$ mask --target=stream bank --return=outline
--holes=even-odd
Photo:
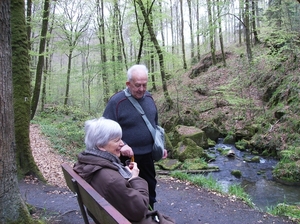
[[[300,203],[300,190],[299,186],[295,186],[285,185],[274,180],[272,173],[273,169],[279,161],[275,159],[259,157],[259,161],[255,162],[248,162],[255,156],[246,151],[243,152],[235,148],[235,145],[223,144],[221,139],[214,147],[209,149],[209,152],[215,156],[215,160],[208,164],[211,166],[219,166],[219,172],[212,172],[207,175],[210,175],[221,184],[225,191],[226,191],[231,184],[240,184],[248,195],[250,196],[255,206],[264,211],[273,206],[273,207],[280,203],[284,203],[294,205]],[[220,151],[220,149],[233,151],[235,156],[229,156],[223,155]],[[234,170],[238,170],[242,173],[240,177],[236,177],[230,173]]]

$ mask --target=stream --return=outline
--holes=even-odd
[[[248,152],[243,152],[236,149],[234,145],[222,144],[223,139],[220,139],[218,143],[214,147],[209,149],[209,153],[215,156],[215,160],[209,163],[209,166],[218,166],[221,171],[215,172],[211,172],[210,175],[221,184],[225,191],[226,191],[231,184],[240,184],[248,195],[250,196],[252,201],[256,207],[264,211],[268,208],[276,206],[278,203],[295,204],[300,204],[300,186],[290,186],[279,183],[273,180],[272,171],[278,161],[271,158],[264,158],[260,157],[260,162],[248,162],[244,161],[244,158],[250,158],[254,157]],[[226,150],[233,150],[235,156],[229,157],[220,153],[219,148]],[[231,174],[232,169],[241,171],[242,175],[239,179]]]

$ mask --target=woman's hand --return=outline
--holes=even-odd
[[[131,147],[127,145],[125,145],[121,148],[120,153],[121,151],[121,155],[128,157],[132,157],[134,155],[133,151]]]
[[[130,171],[132,175],[133,176],[129,179],[135,178],[133,177],[138,177],[139,175],[139,170],[136,162],[131,162],[125,167],[129,167],[128,168]]]

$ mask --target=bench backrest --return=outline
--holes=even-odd
[[[99,223],[108,224],[130,224],[130,222],[117,210],[110,204],[82,178],[66,163],[64,163],[60,166],[62,166],[63,173],[67,184],[71,191],[77,194],[78,203],[84,220],[85,224],[89,224],[86,209],[90,212]]]

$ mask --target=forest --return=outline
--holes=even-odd
[[[174,131],[177,125],[195,126],[203,130],[216,130],[219,136],[232,140],[241,148],[246,147],[262,155],[275,156],[281,160],[273,174],[285,183],[300,183],[300,149],[299,145],[300,133],[299,111],[300,35],[300,2],[296,0],[186,0],[136,0],[132,1],[102,0],[67,0],[63,1],[39,0],[5,0],[0,3],[3,18],[10,14],[10,30],[5,30],[8,25],[0,27],[2,40],[10,36],[11,48],[11,60],[12,86],[1,81],[2,89],[14,90],[11,97],[6,91],[0,105],[8,105],[12,96],[14,117],[2,118],[2,140],[6,139],[6,147],[1,148],[1,156],[15,161],[16,167],[3,163],[0,167],[4,173],[17,173],[19,179],[30,172],[43,180],[30,152],[29,129],[30,122],[39,122],[55,114],[63,113],[64,118],[70,118],[77,128],[67,133],[75,146],[81,145],[81,125],[84,118],[101,116],[110,95],[125,88],[126,71],[132,64],[145,64],[149,70],[148,90],[152,93],[159,111],[160,122],[168,134],[168,142],[171,153],[175,158],[177,140],[174,140]],[[10,73],[9,62],[1,61],[2,71]],[[67,124],[61,123],[62,132],[68,130]],[[15,137],[15,148],[9,145]],[[1,178],[1,184],[9,179]],[[1,52],[10,52],[1,47]],[[5,203],[0,203],[0,207],[6,207]]]

